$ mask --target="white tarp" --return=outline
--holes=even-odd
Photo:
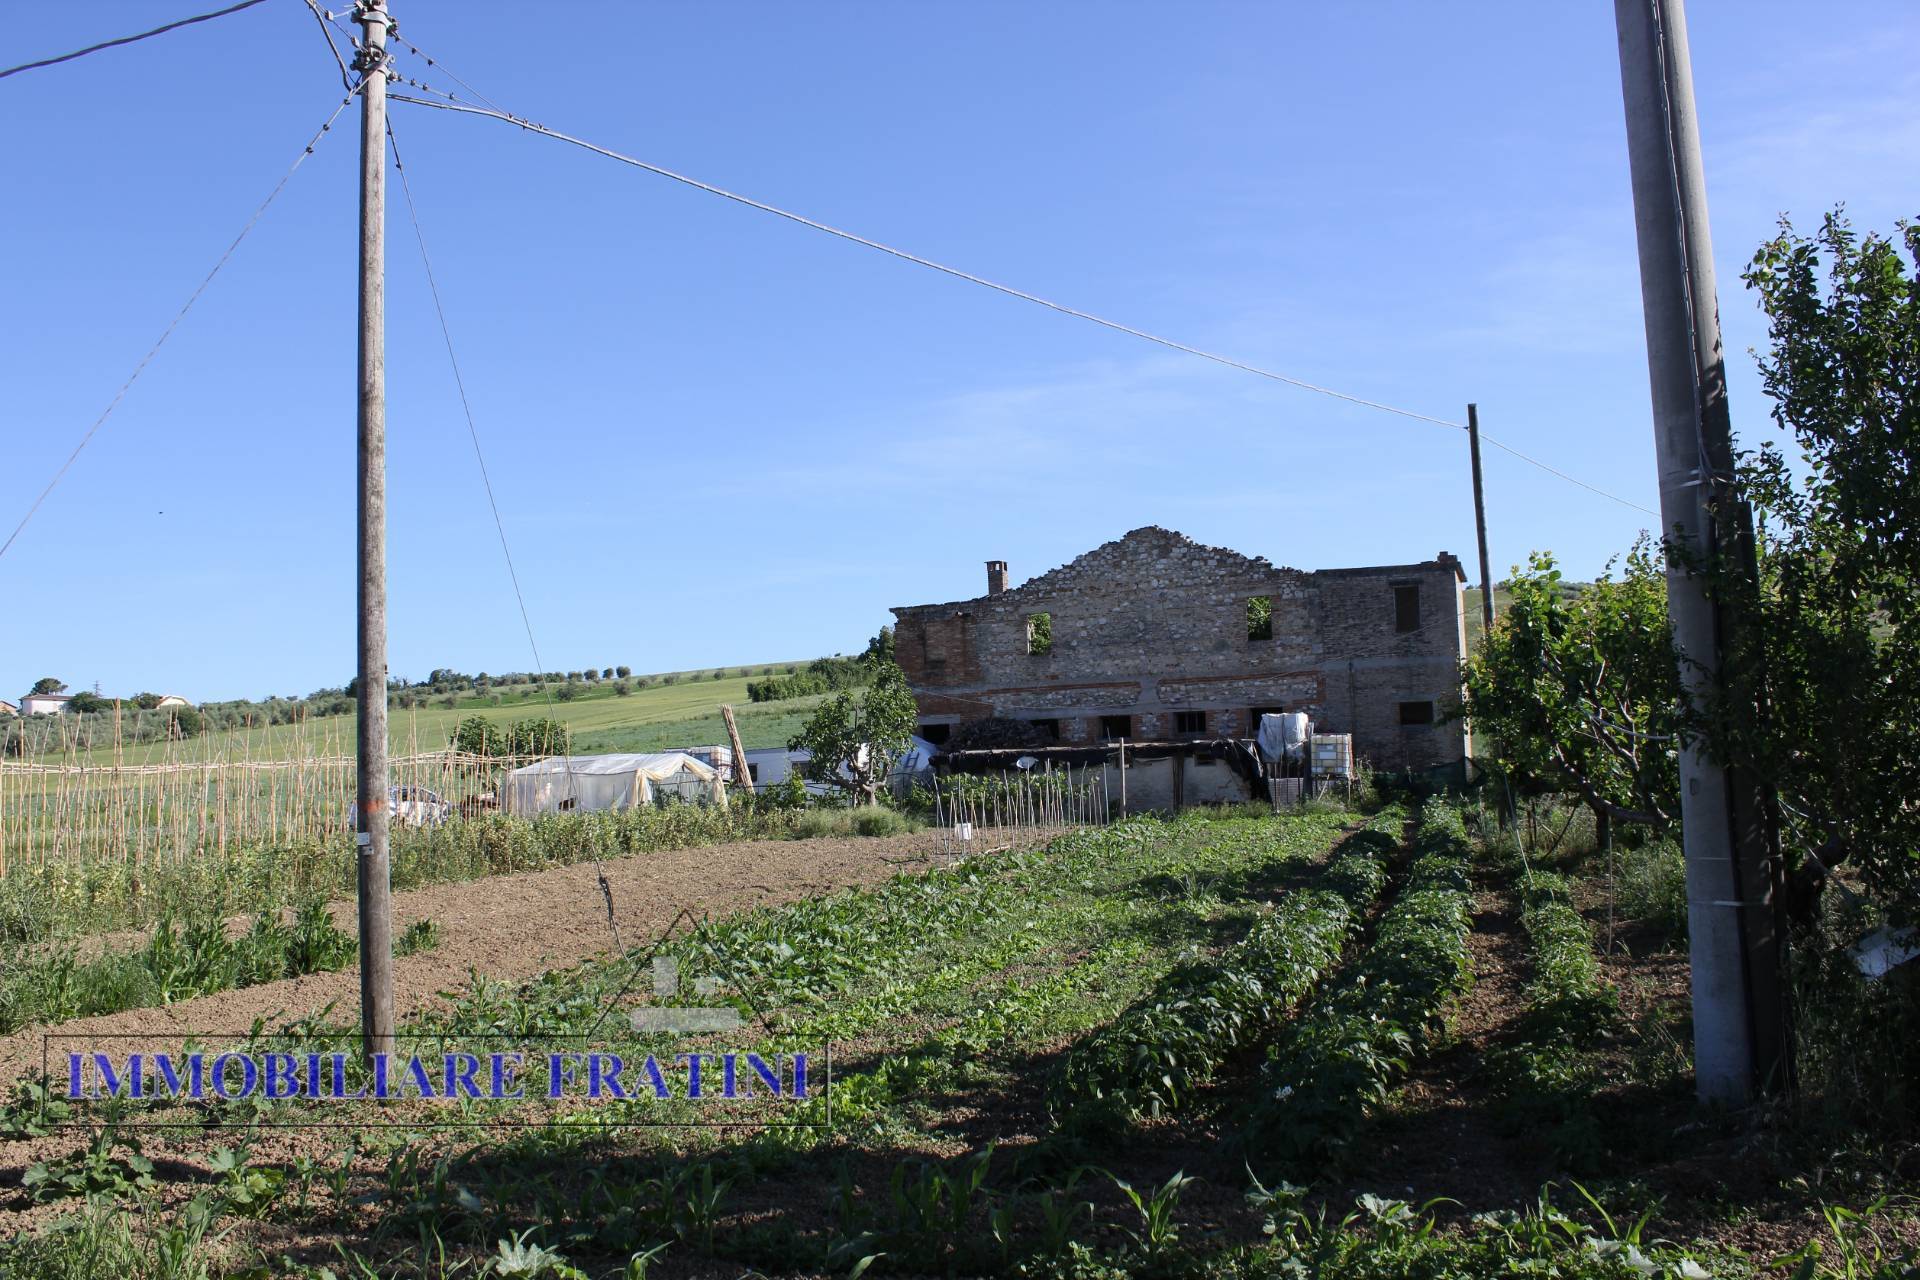
[[[1270,761],[1302,759],[1310,729],[1309,718],[1304,712],[1262,714],[1257,730],[1257,741],[1262,757]]]
[[[506,811],[527,815],[573,810],[596,811],[650,805],[669,798],[687,802],[725,803],[724,784],[717,770],[682,752],[661,752],[549,758],[508,773],[501,800]]]

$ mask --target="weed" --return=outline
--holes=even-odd
[[[94,1280],[107,1275],[119,1280],[208,1280],[213,1271],[213,1251],[225,1233],[211,1230],[218,1218],[215,1206],[207,1196],[196,1196],[177,1214],[163,1217],[151,1202],[142,1204],[140,1213],[131,1213],[111,1196],[90,1197],[80,1212],[63,1216],[36,1235],[0,1244],[0,1276],[55,1280]],[[144,1235],[136,1233],[136,1224],[149,1224]]]
[[[864,837],[882,837],[900,835],[915,829],[915,824],[903,815],[892,809],[873,807],[867,807],[854,812],[851,823],[854,834]]]
[[[1793,1265],[1791,1280],[1910,1280],[1920,1272],[1920,1248],[1909,1244],[1903,1248],[1897,1238],[1889,1243],[1875,1227],[1873,1219],[1887,1206],[1883,1197],[1857,1212],[1838,1205],[1822,1205],[1822,1214],[1832,1239],[1831,1247],[1819,1240],[1811,1240],[1800,1249],[1773,1262],[1775,1266]]]
[[[436,949],[442,939],[442,930],[436,921],[424,917],[408,925],[394,944],[394,955],[404,957]]]
[[[1112,1175],[1108,1175],[1140,1216],[1142,1224],[1140,1232],[1129,1230],[1125,1232],[1143,1262],[1152,1265],[1164,1262],[1178,1243],[1179,1233],[1174,1214],[1181,1194],[1195,1179],[1177,1171],[1162,1185],[1144,1196],[1130,1184]]]

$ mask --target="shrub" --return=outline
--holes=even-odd
[[[868,807],[857,812],[852,816],[852,827],[855,834],[864,837],[879,837],[906,834],[914,829],[914,823],[894,810]]]
[[[837,814],[824,810],[808,810],[797,815],[793,822],[792,831],[793,838],[819,838],[838,834],[839,823]]]
[[[1914,1046],[1920,1042],[1920,963],[1913,960],[1877,978],[1866,978],[1858,968],[1852,945],[1896,924],[1884,908],[1867,898],[1830,892],[1810,925],[1795,931],[1788,964],[1799,1089],[1795,1102],[1804,1121],[1850,1135],[1842,1141],[1862,1145],[1866,1132],[1876,1135],[1911,1135],[1920,1124],[1920,1074],[1914,1070]]]

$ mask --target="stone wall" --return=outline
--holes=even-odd
[[[936,727],[990,715],[1055,722],[1061,742],[1096,743],[1122,723],[1130,740],[1252,736],[1259,711],[1305,710],[1321,732],[1353,732],[1357,751],[1379,768],[1425,768],[1458,764],[1467,748],[1460,724],[1439,724],[1459,695],[1457,668],[1465,649],[1461,569],[1451,556],[1402,566],[1305,572],[1198,543],[1171,531],[1152,527],[1135,531],[1021,585],[957,603],[896,608],[896,656],[916,694],[923,726]],[[1271,603],[1271,636],[1250,637],[1247,604],[1257,596]],[[1401,703],[1432,703],[1432,722],[1404,724]],[[1030,641],[1036,616],[1050,622],[1051,647],[1043,653]]]

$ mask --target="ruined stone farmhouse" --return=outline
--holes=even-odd
[[[1468,752],[1463,725],[1445,717],[1460,696],[1459,665],[1465,653],[1463,570],[1452,555],[1401,565],[1302,571],[1196,542],[1172,530],[1141,528],[1013,588],[1005,561],[987,562],[987,594],[970,600],[896,608],[896,657],[914,690],[923,737],[942,743],[961,722],[990,717],[1025,720],[1062,746],[1253,737],[1263,712],[1306,711],[1321,733],[1352,733],[1355,752],[1380,769],[1457,770]]]

